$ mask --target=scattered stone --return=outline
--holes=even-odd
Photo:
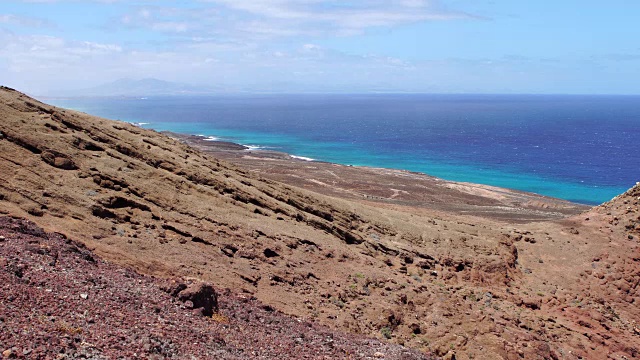
[[[4,236],[0,236],[0,242],[4,241],[5,239],[5,237]]]
[[[4,358],[9,358],[13,356],[14,355],[11,349],[8,349],[4,351],[3,350],[2,354]]]
[[[386,355],[380,352],[377,352],[372,355],[376,358],[384,358],[385,356]]]
[[[81,298],[86,300],[87,298],[88,300],[88,294],[84,293],[80,294],[80,296]]]

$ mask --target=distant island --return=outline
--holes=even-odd
[[[104,83],[96,86],[63,91],[47,92],[36,94],[46,98],[59,97],[136,97],[159,96],[193,96],[247,94],[344,94],[352,93],[356,90],[337,84],[326,84],[310,90],[302,84],[284,81],[271,83],[267,86],[263,85],[242,86],[219,83],[207,85],[199,85],[187,83],[168,81],[156,78],[145,78],[139,79],[122,78]],[[373,94],[391,92],[387,87],[375,87],[366,92]]]

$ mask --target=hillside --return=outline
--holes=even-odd
[[[140,275],[130,270],[109,264],[97,258],[82,245],[59,234],[48,234],[27,221],[0,216],[0,262],[6,271],[0,271],[3,288],[0,309],[3,330],[0,334],[0,346],[4,358],[50,358],[55,354],[60,358],[85,358],[98,359],[131,358],[157,359],[176,358],[229,359],[266,358],[277,359],[299,357],[309,359],[341,358],[353,355],[362,358],[415,359],[428,359],[423,355],[400,346],[340,333],[286,316],[250,297],[225,291],[215,293],[210,286],[191,280],[183,281],[179,279],[164,280]]]
[[[284,184],[238,160],[237,166],[189,146],[175,138],[126,124],[49,106],[9,88],[0,89],[0,213],[26,218],[47,230],[82,243],[102,259],[147,275],[201,279],[236,294],[246,294],[284,313],[344,331],[382,339],[445,357],[484,359],[506,358],[612,359],[640,356],[638,295],[639,256],[638,187],[604,205],[578,214],[584,208],[528,194],[526,202],[530,210],[554,212],[555,216],[510,220],[508,216],[486,216],[481,212],[459,212],[456,207],[434,207],[419,196],[400,203],[342,195],[337,191],[315,192],[296,183]],[[448,183],[439,203],[489,203],[505,212],[520,210],[522,203],[498,201],[507,190],[476,188],[469,184]],[[367,169],[347,169],[353,178]],[[441,193],[431,191],[428,197],[438,201]]]

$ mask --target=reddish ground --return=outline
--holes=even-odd
[[[202,316],[202,309],[192,309],[194,300],[183,301],[163,290],[181,283],[140,275],[133,271],[104,262],[81,244],[57,234],[48,234],[28,221],[0,216],[0,350],[5,358],[50,359],[79,358],[105,359],[126,358],[162,359],[166,358],[225,359],[359,359],[374,358],[397,359],[428,359],[425,355],[399,346],[341,333],[284,315],[252,298],[223,291],[217,295],[219,306],[212,317]]]

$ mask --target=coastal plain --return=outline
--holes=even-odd
[[[230,299],[245,297],[285,316],[336,332],[336,337],[376,338],[377,351],[362,350],[363,340],[342,353],[317,347],[313,355],[291,345],[289,358],[408,358],[431,357],[453,359],[626,359],[640,357],[640,316],[639,185],[603,205],[592,208],[533,194],[474,184],[452,182],[401,170],[354,167],[296,159],[284,154],[246,150],[235,144],[209,142],[189,135],[166,134],[47,105],[10,88],[0,91],[0,214],[28,220],[50,234],[75,241],[105,262],[143,275],[180,282],[205,282]],[[35,268],[20,268],[27,258],[3,252],[0,264],[6,281],[2,289],[3,328],[15,322],[14,316],[47,315],[41,304],[19,307],[23,313],[9,313],[7,299],[12,287],[26,286],[36,293],[47,290],[24,274],[37,278]],[[61,316],[68,329],[80,329],[85,323],[70,311]],[[31,355],[19,350],[14,338],[0,338],[0,345],[25,358]],[[228,305],[216,313],[238,328],[240,320]],[[5,233],[1,247],[12,245],[22,220],[13,220],[19,226]],[[78,334],[77,350],[91,335],[89,326]],[[187,356],[190,348],[176,345],[175,356]],[[69,288],[61,291],[86,291],[94,286],[84,281],[82,289]],[[380,341],[396,344],[412,350],[384,347]],[[237,355],[222,345],[209,349]],[[264,353],[262,358],[276,358],[283,353]],[[110,330],[127,331],[125,323]],[[245,326],[269,326],[255,321]],[[37,326],[21,342],[38,332]],[[24,238],[37,246],[41,240]]]

